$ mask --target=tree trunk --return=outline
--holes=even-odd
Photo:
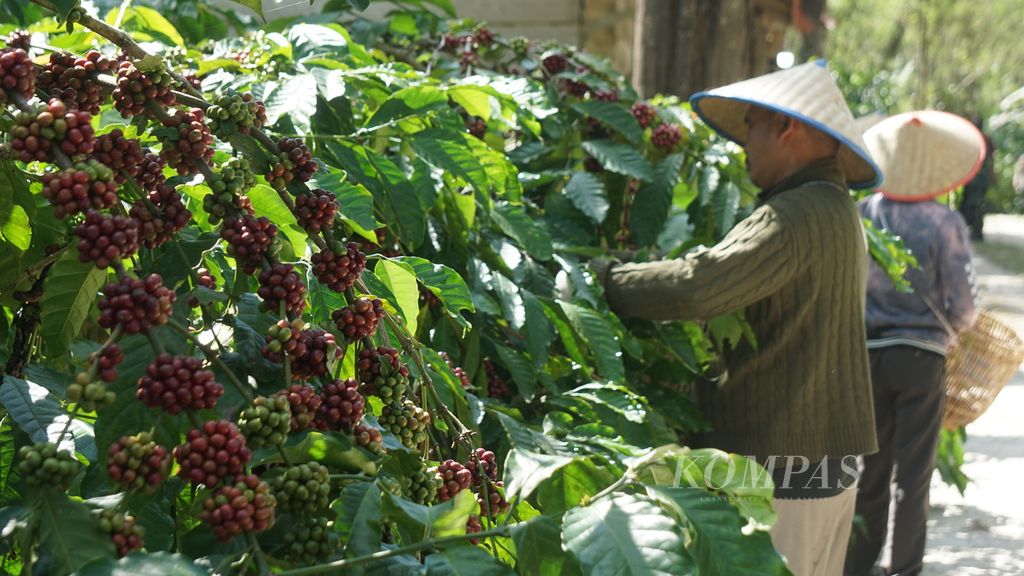
[[[789,14],[789,2],[785,0],[638,0],[632,72],[632,81],[643,97],[664,93],[687,97],[695,92],[772,71],[775,54],[781,46]]]

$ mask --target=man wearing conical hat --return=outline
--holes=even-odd
[[[967,228],[961,215],[934,200],[970,180],[981,167],[986,154],[983,136],[967,119],[940,111],[919,111],[896,115],[874,125],[863,137],[886,178],[879,191],[859,204],[862,214],[876,226],[900,236],[917,259],[918,268],[907,273],[913,292],[898,291],[882,268],[872,261],[869,271],[866,317],[879,451],[864,458],[857,499],[857,514],[864,518],[864,531],[856,531],[846,561],[846,575],[861,576],[879,573],[875,566],[884,547],[891,562],[882,574],[916,575],[922,572],[930,487],[943,413],[945,356],[951,333],[969,326],[976,312],[970,276],[970,253]],[[887,533],[892,508],[892,532]]]
[[[718,132],[745,147],[750,178],[761,190],[758,208],[713,247],[699,249],[682,258],[648,263],[614,264],[597,260],[592,267],[604,285],[608,303],[620,316],[659,320],[702,320],[744,308],[757,344],[740,343],[724,358],[727,371],[717,382],[698,385],[697,400],[714,429],[696,443],[754,457],[773,473],[778,519],[770,535],[796,576],[841,574],[854,511],[856,456],[876,451],[864,318],[867,256],[861,220],[848,189],[874,186],[881,175],[865,149],[849,109],[823,63],[810,63],[694,95],[690,101],[696,113]]]

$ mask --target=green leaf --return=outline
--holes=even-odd
[[[374,215],[373,197],[372,193],[360,184],[353,184],[327,177],[319,177],[311,182],[314,186],[322,188],[334,193],[339,203],[339,210],[338,217],[354,229],[356,233],[369,240],[376,240],[375,230],[381,226]]]
[[[535,431],[507,414],[495,411],[494,413],[505,432],[505,436],[511,448],[520,448],[532,452],[546,454],[557,454],[570,457],[574,456],[568,445],[560,440]]]
[[[16,204],[11,206],[11,210],[9,216],[0,229],[0,237],[23,253],[31,244],[31,240],[32,232],[29,217],[22,206]]]
[[[398,235],[404,245],[413,250],[421,244],[426,232],[426,221],[424,214],[428,207],[422,205],[419,195],[411,184],[408,176],[393,162],[387,157],[377,153],[370,149],[366,149],[367,156],[377,172],[378,177],[382,183],[386,198],[390,205],[391,211],[395,214],[399,230]]]
[[[897,289],[902,292],[911,292],[912,288],[905,276],[908,269],[919,267],[916,259],[906,247],[901,238],[884,229],[877,228],[870,220],[865,218],[863,222],[868,241],[869,252],[872,258],[886,273]]]
[[[307,59],[316,54],[334,54],[345,53],[341,50],[350,44],[341,32],[329,25],[321,25],[305,23],[298,23],[288,28],[287,37],[294,48],[294,56],[295,60]]]
[[[471,513],[479,509],[475,496],[468,490],[463,490],[446,503],[430,506],[421,505],[396,496],[388,492],[383,492],[384,514],[387,519],[396,523],[412,541],[420,541],[431,538],[465,534],[467,522]]]
[[[747,523],[728,502],[717,496],[704,490],[682,487],[649,488],[648,492],[651,496],[670,503],[676,510],[678,515],[687,522],[693,539],[689,548],[700,569],[700,574],[711,576],[791,576],[782,558],[773,546],[768,531],[756,530],[749,534],[744,534],[744,527]]]
[[[177,30],[159,11],[144,6],[134,5],[126,11],[121,27],[151,35],[155,39],[165,44],[185,47],[185,42]],[[117,10],[111,11],[116,14]]]
[[[744,516],[763,526],[770,526],[775,522],[776,514],[771,506],[774,488],[770,473],[758,464],[745,457],[713,449],[694,450],[669,444],[657,448],[642,456],[626,460],[635,477],[651,486],[680,486],[709,490],[727,497]]]
[[[526,346],[531,358],[534,371],[539,371],[548,359],[550,346],[556,335],[555,330],[546,315],[544,304],[532,293],[526,290],[521,290],[525,315],[524,327],[526,334]]]
[[[476,157],[471,152],[465,144],[461,133],[439,129],[430,129],[415,134],[410,138],[410,143],[414,151],[427,162],[432,165],[462,178],[468,182],[479,192],[483,193],[489,191],[490,182],[487,174]]]
[[[134,553],[120,559],[107,558],[94,560],[85,565],[77,572],[75,576],[203,576],[208,573],[195,564],[193,560],[183,555],[164,552],[146,553]]]
[[[574,206],[598,224],[602,223],[607,215],[609,204],[603,181],[595,175],[588,172],[575,172],[565,187],[565,193]]]
[[[229,0],[249,9],[256,13],[265,23],[266,19],[262,9],[262,0]]]
[[[253,452],[253,465],[284,462],[284,454],[293,465],[315,461],[330,467],[350,472],[370,474],[376,474],[376,465],[370,458],[367,452],[354,445],[351,436],[338,432],[307,431],[303,433],[290,435],[280,451],[277,447],[261,449]]]
[[[572,509],[564,515],[562,540],[565,547],[578,557],[585,574],[630,576],[651,575],[681,576],[697,574],[697,570],[685,549],[683,538],[676,521],[652,501],[640,496],[622,494],[601,499],[586,507]]]
[[[608,466],[598,466],[590,459],[576,459],[568,465],[558,470],[539,486],[536,497],[539,505],[548,514],[560,514],[580,505],[587,499],[594,496],[617,480],[617,473],[613,474]]]
[[[520,393],[525,399],[530,400],[535,396],[535,391],[534,384],[536,380],[536,376],[531,363],[524,355],[510,348],[494,342],[493,345],[501,359],[502,364],[508,369],[512,376]]]
[[[516,574],[511,568],[502,563],[495,557],[476,546],[459,546],[428,555],[425,562],[426,576],[510,576]]]
[[[390,289],[396,300],[393,304],[400,310],[405,321],[406,326],[411,333],[415,334],[418,320],[419,308],[419,290],[415,274],[409,266],[394,262],[390,260],[381,260],[374,269],[375,275]]]
[[[67,21],[68,16],[73,9],[79,5],[80,0],[52,0],[52,4],[58,9],[56,15],[58,23],[63,23]]]
[[[400,12],[395,14],[391,17],[389,29],[393,33],[411,36],[416,36],[419,31],[416,23],[416,19],[413,14],[406,12]]]
[[[0,402],[17,425],[35,442],[48,442],[55,443],[68,423],[69,416],[47,389],[34,383],[19,379],[9,375],[5,375],[0,391]],[[69,432],[64,438],[59,448],[80,452],[91,461],[96,459],[96,445],[92,426],[80,420],[76,419],[71,422]]]
[[[58,573],[72,573],[94,558],[114,555],[114,546],[108,535],[101,532],[99,526],[88,507],[83,503],[70,500],[65,493],[51,488],[45,488],[28,499],[29,504],[38,523],[40,546],[51,554]]]
[[[93,303],[106,280],[106,272],[98,268],[92,263],[79,263],[76,250],[69,250],[54,264],[44,284],[44,294],[41,301],[41,337],[46,346],[48,355],[52,357],[63,354],[71,340],[78,334],[92,307]]]
[[[522,206],[510,204],[506,202],[499,202],[495,204],[492,216],[502,232],[514,239],[531,257],[541,261],[547,261],[551,259],[553,254],[552,242],[547,230],[527,214]]]
[[[592,383],[580,386],[566,393],[566,395],[583,399],[590,405],[598,405],[606,407],[617,413],[630,422],[641,423],[645,421],[648,415],[648,410],[643,397],[635,394],[627,388],[597,383]]]
[[[777,516],[771,505],[774,492],[774,485],[771,481],[771,475],[759,464],[741,455],[728,453],[715,449],[697,449],[689,452],[689,458],[693,463],[693,468],[683,469],[683,478],[693,481],[697,476],[691,472],[699,472],[702,486],[728,496],[743,515],[763,525],[769,526],[775,523]]]
[[[461,314],[461,310],[475,311],[470,292],[464,280],[452,269],[447,266],[433,263],[423,258],[402,256],[391,259],[411,268],[420,282],[436,296],[440,299],[448,314],[453,318],[466,330],[471,328],[470,324]]]
[[[573,108],[582,114],[592,117],[611,127],[625,137],[632,144],[638,146],[642,144],[643,136],[643,131],[636,119],[621,103],[608,102],[596,101],[581,101],[573,104]]]
[[[305,251],[307,236],[299,227],[296,218],[281,198],[277,191],[265,184],[259,184],[251,189],[247,194],[257,217],[267,217],[287,239],[297,257],[302,257]]]
[[[577,460],[577,458],[553,454],[545,454],[528,450],[524,448],[514,447],[508,453],[505,465],[505,476],[508,480],[507,491],[508,498],[518,495],[524,500],[530,497],[540,484],[549,478],[560,469]]]
[[[739,205],[740,195],[740,190],[733,182],[726,180],[714,191],[712,202],[712,212],[716,229],[720,235],[723,235],[733,227]]]
[[[516,523],[512,527],[512,537],[517,553],[517,568],[521,574],[528,574],[542,576],[560,576],[563,572],[563,564],[574,561],[561,547],[561,518],[546,515],[532,518],[525,522]]]
[[[679,179],[679,174],[685,159],[685,154],[674,154],[663,159],[656,167],[654,181],[643,185],[638,190],[630,211],[630,231],[637,245],[646,246],[653,245],[667,221],[672,202],[674,188]]]
[[[629,144],[619,143],[608,140],[591,140],[582,143],[584,150],[600,162],[606,170],[647,182],[652,181],[654,177],[654,171],[649,161],[635,148]]]
[[[400,119],[420,116],[431,110],[441,110],[447,106],[447,97],[443,91],[435,86],[422,85],[400,89],[383,102],[366,123],[366,127],[376,127]]]
[[[460,133],[461,143],[470,149],[473,155],[486,174],[495,197],[513,202],[520,202],[522,195],[522,185],[519,180],[518,168],[504,155],[482,141],[466,133]],[[477,197],[484,206],[490,207],[490,197],[478,193]]]
[[[490,119],[492,111],[491,105],[492,97],[490,92],[486,87],[471,85],[461,85],[452,87],[447,90],[447,95],[454,101],[465,108],[468,114],[483,118],[485,121]]]
[[[370,554],[380,549],[382,532],[381,517],[381,492],[375,483],[357,483],[346,486],[342,491],[341,497],[331,505],[337,516],[333,529],[340,534],[345,546],[346,557],[351,558]]]
[[[555,327],[560,338],[562,344],[571,359],[587,372],[591,371],[589,359],[583,354],[583,346],[578,336],[569,322],[560,306],[551,301],[543,300],[545,307],[545,314]]]
[[[596,311],[574,304],[563,301],[559,304],[574,328],[588,344],[601,377],[612,381],[621,382],[625,377],[621,348],[613,327]]]
[[[311,74],[302,74],[288,78],[282,83],[276,85],[269,93],[264,95],[268,126],[276,123],[283,115],[288,115],[298,132],[300,137],[309,133],[311,128],[311,119],[316,112],[317,102],[317,84],[315,76]]]

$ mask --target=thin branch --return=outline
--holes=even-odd
[[[315,574],[329,570],[344,569],[392,557],[434,548],[442,548],[449,544],[461,543],[470,539],[477,539],[495,536],[509,536],[512,528],[505,526],[496,528],[476,533],[456,535],[440,538],[427,540],[394,549],[376,552],[368,555],[347,559],[280,572],[278,576],[302,576]]]
[[[185,327],[173,320],[169,320],[167,325],[193,342],[195,346],[199,348],[207,359],[209,361],[223,371],[227,377],[229,381],[238,391],[249,404],[253,403],[254,398],[250,389],[242,383],[230,368],[222,361],[217,353],[207,346],[199,342],[198,338]]]

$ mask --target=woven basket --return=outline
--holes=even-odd
[[[943,425],[948,429],[955,430],[972,422],[985,412],[1018,369],[1024,359],[1024,343],[1013,330],[987,311],[981,310],[972,326],[960,333],[956,343],[946,355],[946,401]]]

